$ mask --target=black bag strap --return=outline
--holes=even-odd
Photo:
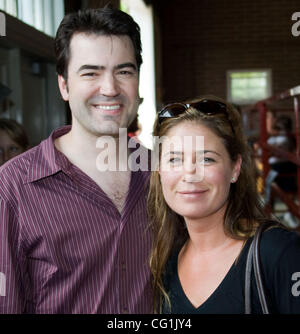
[[[269,310],[264,288],[261,267],[259,248],[262,232],[275,223],[269,222],[260,225],[257,229],[255,233],[254,237],[251,243],[248,253],[246,265],[245,282],[245,314],[251,314],[251,281],[252,267],[253,265],[257,289],[258,289],[258,293],[261,306],[264,314],[269,314]]]
[[[251,314],[251,278],[252,270],[253,252],[254,244],[252,240],[248,253],[246,265],[245,284],[245,314]]]

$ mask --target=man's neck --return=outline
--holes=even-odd
[[[98,137],[94,136],[80,135],[75,131],[72,131],[56,139],[55,144],[56,148],[65,155],[70,162],[77,167],[87,175],[102,189],[115,205],[119,212],[121,213],[124,207],[130,183],[131,173],[128,167],[128,161],[126,153],[127,147],[127,137],[125,138],[102,136]],[[110,153],[109,159],[115,159],[115,164],[111,169],[107,169],[108,164],[107,159],[103,159]],[[107,145],[102,149],[104,143],[109,138],[109,145]],[[124,146],[126,147],[125,152],[124,152]],[[119,156],[119,151],[121,152],[120,157]]]
[[[123,171],[128,169],[128,153],[127,137],[125,133],[122,137],[115,137],[106,135],[100,136],[84,133],[78,129],[72,129],[68,133],[56,139],[55,144],[56,148],[66,156],[70,162],[84,171],[88,168],[89,170],[93,167],[103,171],[109,164],[110,170],[117,171]]]

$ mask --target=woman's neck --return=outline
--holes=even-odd
[[[212,250],[216,250],[227,245],[233,239],[226,235],[224,228],[224,219],[225,207],[216,213],[208,217],[203,218],[199,219],[191,219],[185,218],[186,224],[188,231],[189,235],[188,246],[193,248],[201,253],[205,252],[209,252]]]

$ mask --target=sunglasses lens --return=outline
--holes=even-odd
[[[176,103],[168,105],[163,109],[160,111],[158,115],[160,124],[162,123],[164,119],[175,117],[177,117],[181,114],[185,112],[189,107],[192,107],[203,113],[208,115],[225,114],[229,118],[229,114],[228,113],[227,108],[225,104],[221,102],[210,100],[205,100],[207,99],[196,102],[190,104]],[[229,119],[229,121],[233,131],[234,133],[234,130],[232,125]]]
[[[210,115],[222,113],[228,114],[227,113],[226,105],[220,102],[208,100],[205,100],[192,104],[192,107],[206,114]]]
[[[160,123],[162,121],[164,120],[162,119],[176,117],[185,112],[186,108],[185,105],[181,104],[177,103],[179,104],[173,104],[165,107],[159,114]]]
[[[192,108],[193,107],[199,111],[204,113],[208,115],[213,115],[222,114],[226,115],[232,130],[232,133],[235,134],[235,132],[234,128],[230,119],[230,116],[228,112],[227,107],[224,103],[215,101],[207,100],[202,100],[202,101],[191,104]]]

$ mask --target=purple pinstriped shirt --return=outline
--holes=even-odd
[[[147,220],[146,207],[146,198],[150,172],[132,172],[130,186],[124,209],[121,215],[112,202],[96,183],[80,170],[69,162],[67,158],[54,147],[54,139],[68,132],[71,127],[65,127],[56,131],[46,140],[39,145],[10,161],[0,169],[0,292],[0,313],[88,313],[152,313],[152,295],[150,274],[148,260],[152,239]]]

